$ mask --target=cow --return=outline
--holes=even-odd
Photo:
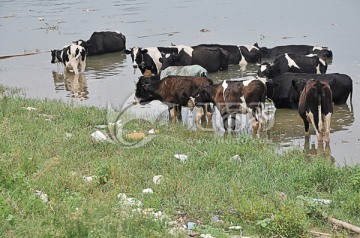
[[[246,65],[249,63],[260,63],[261,61],[261,54],[259,48],[257,48],[254,43],[254,45],[231,45],[211,44],[201,44],[196,46],[192,46],[192,47],[195,51],[203,48],[210,47],[217,47],[227,51],[229,55],[229,59],[228,64],[231,65],[235,65],[237,64],[242,65]]]
[[[73,44],[66,46],[61,50],[51,50],[51,63],[63,63],[66,69],[70,70],[72,69],[73,70],[75,74],[79,74],[79,67],[80,69],[80,73],[84,73],[86,65],[86,50],[81,46],[76,44]]]
[[[272,100],[276,108],[286,108],[297,109],[300,96],[300,90],[297,85],[299,81],[307,81],[311,79],[319,80],[325,82],[329,84],[332,91],[332,100],[336,105],[345,104],[350,95],[350,102],[352,105],[352,96],[353,86],[352,79],[348,75],[344,74],[335,73],[327,74],[317,74],[295,73],[285,73],[266,82],[268,90],[267,91],[267,97]]]
[[[126,54],[130,54],[132,59],[132,65],[134,69],[139,68],[143,76],[146,71],[150,71],[154,75],[159,74],[162,65],[160,59],[166,54],[171,54],[178,53],[182,50],[191,57],[193,49],[189,46],[177,45],[178,46],[160,47],[150,47],[146,48],[138,47],[133,47],[129,49],[125,49],[124,52]]]
[[[327,65],[326,61],[314,54],[308,55],[301,55],[289,54],[285,53],[277,57],[271,66],[269,63],[263,63],[259,66],[258,73],[258,77],[267,77],[268,79],[276,77],[286,72],[298,73],[321,74],[326,73]]]
[[[187,76],[193,76],[206,77],[209,75],[208,74],[207,70],[202,67],[198,65],[190,65],[186,66],[170,66],[160,72],[160,79],[162,79],[170,75]]]
[[[172,54],[167,57],[163,56],[161,60],[162,65],[161,70],[163,70],[170,66],[180,66],[195,65],[199,65],[206,69],[209,73],[216,72],[220,70],[226,70],[228,67],[229,55],[226,51],[221,48],[217,47],[202,47],[198,50],[194,50],[190,56],[183,48],[178,54]]]
[[[290,45],[278,46],[271,48],[263,47],[259,47],[257,43],[253,46],[255,46],[260,49],[261,57],[264,58],[274,59],[281,55],[286,54],[284,53],[293,54],[305,55],[312,54],[316,54],[322,57],[324,57],[328,59],[332,59],[333,55],[332,50],[327,47],[318,46],[302,45]]]
[[[252,121],[252,132],[254,136],[263,129],[265,121],[262,117],[262,110],[265,104],[266,92],[266,87],[263,81],[256,79],[249,79],[251,80],[239,81],[225,80],[216,84],[204,86],[198,89],[195,93],[194,97],[196,106],[209,102],[214,104],[218,109],[222,118],[225,131],[235,131],[235,124],[236,114],[249,114]]]
[[[99,32],[93,32],[89,40],[85,41],[83,40],[79,40],[72,43],[74,43],[82,46],[86,49],[87,53],[89,56],[96,55],[101,55],[103,54],[116,52],[123,51],[126,47],[126,37],[122,34],[120,32],[106,31],[103,31]]]
[[[311,79],[302,85],[302,89],[299,102],[298,111],[300,116],[303,120],[305,129],[305,135],[309,137],[309,122],[313,125],[317,138],[319,144],[323,142],[323,126],[324,128],[325,142],[328,146],[330,142],[330,129],[331,117],[333,113],[332,92],[328,83],[317,80]]]
[[[181,120],[181,107],[184,106],[189,107],[191,110],[193,106],[191,98],[196,90],[201,86],[205,86],[213,84],[213,81],[209,78],[204,77],[186,76],[169,76],[159,81],[159,76],[157,75],[149,77],[141,76],[136,85],[135,96],[135,100],[141,104],[145,104],[150,102],[154,100],[158,100],[167,105],[169,109],[169,116],[172,121],[176,121],[176,118]],[[204,112],[202,112],[202,115],[196,115],[196,123],[198,126],[200,118],[204,116]]]

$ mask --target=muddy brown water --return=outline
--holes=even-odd
[[[134,73],[129,56],[120,52],[99,56],[88,57],[85,74],[77,77],[71,74],[64,74],[62,65],[51,65],[49,50],[62,47],[74,40],[89,38],[93,31],[114,30],[122,32],[127,38],[127,47],[138,46],[149,47],[176,44],[194,45],[205,43],[248,45],[257,42],[261,46],[270,47],[289,44],[303,44],[328,46],[333,50],[334,58],[328,68],[329,73],[335,72],[348,74],[353,80],[354,91],[352,112],[349,104],[335,107],[332,123],[330,148],[318,147],[314,135],[305,143],[302,121],[295,110],[277,109],[272,120],[272,125],[266,133],[267,138],[285,150],[294,147],[307,148],[311,154],[322,153],[332,157],[337,165],[351,165],[360,163],[360,135],[359,118],[360,47],[358,42],[360,38],[359,17],[360,4],[357,0],[343,1],[284,1],[242,1],[231,0],[221,1],[159,1],[137,0],[115,1],[105,0],[100,2],[80,0],[75,1],[5,0],[0,3],[0,56],[37,52],[38,54],[20,57],[13,57],[0,60],[0,85],[22,88],[26,96],[32,98],[51,98],[82,105],[105,107],[110,104],[115,110],[132,103],[134,84],[140,75],[139,70]],[[210,74],[213,80],[232,79],[256,74],[257,66],[251,65],[243,69],[235,64],[226,71]],[[132,110],[140,114],[144,111],[166,110],[162,105],[133,106]]]

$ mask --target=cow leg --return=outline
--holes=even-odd
[[[328,114],[324,116],[325,136],[325,141],[326,145],[329,145],[330,141],[330,128],[331,118],[332,114],[330,113],[328,113]]]
[[[175,106],[173,107],[169,107],[168,111],[169,109],[169,118],[173,123],[176,122],[176,110]]]
[[[174,106],[176,107],[176,117],[178,121],[182,121],[182,119],[181,106],[179,105]]]
[[[74,74],[79,74],[78,67],[78,61],[73,59],[74,60],[71,60],[70,64],[74,72]]]
[[[310,135],[309,130],[309,124],[308,120],[304,119],[303,119],[305,131],[305,136],[308,137],[309,137],[309,133]]]
[[[201,128],[200,123],[200,121],[203,122],[204,112],[203,107],[196,107],[196,112],[195,121],[197,128]]]
[[[235,132],[236,124],[236,113],[230,113],[230,117],[231,121],[230,122],[230,126],[232,131]]]
[[[319,133],[318,127],[319,129],[318,124],[319,124],[318,121],[319,118],[316,118],[317,120],[314,119],[314,115],[310,112],[309,114],[308,112],[308,118],[313,126],[314,129],[317,137],[318,143],[322,143],[323,140],[321,130]],[[306,130],[305,131],[306,133]]]
[[[86,61],[80,61],[80,73],[84,73],[85,71],[86,65]]]
[[[222,121],[223,119],[223,124],[225,131],[228,131],[229,121],[228,123],[229,115],[227,112],[228,111],[223,111],[222,113],[221,111]]]
[[[208,125],[212,125],[212,118],[214,110],[213,109],[210,104],[211,103],[207,103],[205,106],[205,110],[206,108],[205,112],[207,119],[207,121]]]

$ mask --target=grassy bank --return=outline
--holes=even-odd
[[[308,158],[300,151],[293,151],[279,155],[273,147],[265,142],[247,136],[219,138],[208,132],[190,131],[180,125],[153,125],[135,120],[125,127],[123,133],[129,133],[134,130],[147,134],[150,129],[155,129],[156,134],[142,146],[127,149],[121,141],[113,137],[112,143],[95,141],[90,137],[98,125],[106,125],[109,116],[105,110],[89,107],[73,107],[60,102],[45,100],[30,100],[12,96],[1,87],[0,109],[0,237],[188,237],[188,234],[210,234],[214,237],[248,236],[255,237],[312,237],[311,231],[325,232],[337,237],[348,237],[352,235],[348,230],[333,226],[324,218],[323,213],[360,226],[360,167],[337,167],[317,157]],[[184,162],[174,158],[174,154],[184,154],[188,156]],[[331,200],[327,205],[316,203],[313,198]],[[153,182],[154,175],[162,175],[159,185]],[[146,188],[151,188],[154,193],[143,193]]]

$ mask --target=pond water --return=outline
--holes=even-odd
[[[330,148],[323,150],[334,158],[337,165],[360,164],[360,135],[359,118],[360,108],[359,99],[360,65],[360,46],[357,41],[360,37],[359,19],[360,5],[359,0],[310,1],[262,1],[258,0],[246,1],[227,0],[223,1],[206,0],[192,1],[160,1],[138,0],[115,1],[111,0],[96,1],[74,0],[55,1],[47,0],[3,0],[0,4],[0,55],[12,55],[33,52],[39,53],[33,55],[0,59],[0,85],[22,88],[26,96],[32,98],[50,98],[74,102],[79,105],[90,105],[104,108],[110,103],[113,108],[119,108],[133,99],[134,83],[140,75],[139,71],[134,72],[129,57],[120,52],[101,56],[88,57],[86,70],[84,76],[64,75],[63,66],[51,64],[49,50],[59,48],[75,40],[89,38],[93,31],[117,30],[121,32],[127,37],[127,47],[138,46],[146,47],[176,44],[193,45],[204,43],[247,45],[257,42],[261,46],[270,47],[289,44],[303,44],[329,46],[333,51],[334,57],[328,68],[328,73],[337,72],[347,74],[353,79],[354,92],[353,99],[353,111],[349,110],[349,105],[336,106],[332,123]],[[302,122],[296,110],[278,109],[275,113],[274,125],[267,132],[267,137],[285,149],[297,146],[301,148],[310,147],[310,153],[322,152],[321,148],[317,147],[314,134],[309,143],[305,143]],[[249,66],[244,70],[237,66],[231,66],[228,71],[210,74],[211,79],[217,80],[237,78],[255,74],[258,66]],[[133,110],[151,110],[151,104],[143,107],[134,107]]]

